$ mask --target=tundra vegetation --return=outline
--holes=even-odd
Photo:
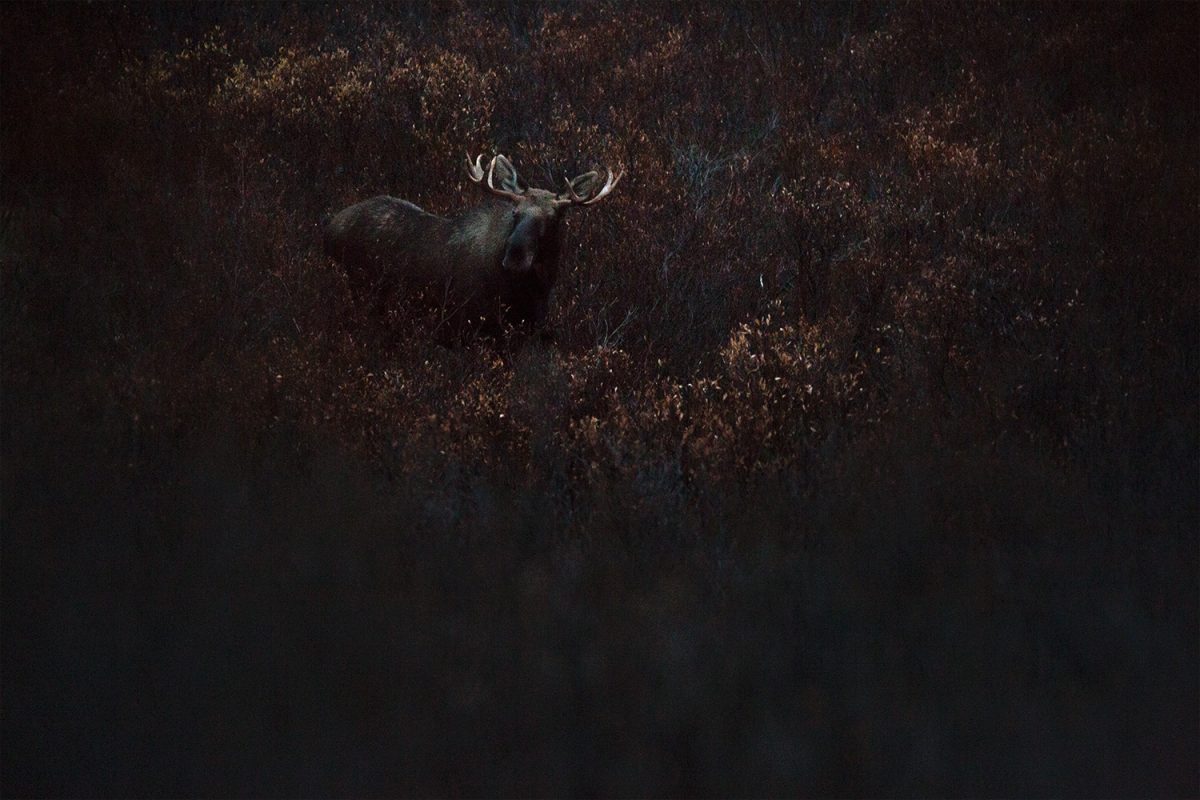
[[[4,795],[1197,795],[1198,614],[1200,71],[1196,4],[397,3],[0,5],[0,377],[2,384],[0,779]],[[598,208],[565,218],[560,273],[548,317],[558,339],[503,358],[490,346],[441,347],[404,312],[374,325],[320,245],[322,215],[384,193],[446,216],[475,202],[463,151],[507,154],[532,186],[620,164],[628,175]]]

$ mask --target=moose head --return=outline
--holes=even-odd
[[[504,269],[516,272],[528,271],[541,251],[543,242],[551,239],[556,246],[559,219],[562,211],[570,206],[584,206],[594,204],[609,194],[623,177],[623,173],[614,174],[608,169],[603,183],[596,171],[587,172],[571,180],[564,178],[564,191],[557,194],[543,189],[529,188],[524,185],[510,161],[503,155],[494,156],[484,170],[481,155],[472,162],[468,154],[467,165],[469,177],[495,195],[508,199],[513,203],[512,213],[514,222],[506,244],[501,264]]]

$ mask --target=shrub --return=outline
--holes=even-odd
[[[1197,9],[1165,6],[736,5],[453,3],[352,5],[4,6],[0,20],[0,317],[3,321],[4,790],[8,793],[739,794],[1196,793],[1196,477],[1200,475],[1197,88]],[[399,308],[383,325],[364,319],[318,243],[321,215],[384,192],[447,214],[480,200],[461,169],[465,152],[506,152],[532,184],[550,188],[591,167],[624,167],[627,176],[605,203],[569,217],[563,278],[553,299],[556,345],[439,347]]]

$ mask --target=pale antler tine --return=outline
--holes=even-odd
[[[493,184],[493,174],[497,156],[493,156],[489,163],[487,174],[487,187],[495,192],[495,188]]]
[[[609,194],[623,176],[622,170],[615,178],[611,170],[607,168],[607,178],[602,188],[594,195],[583,204],[588,205],[593,204]]]
[[[508,191],[502,188],[495,187],[493,179],[494,169],[498,158],[502,158],[502,156],[494,156],[489,163],[486,179],[486,187],[493,193],[507,198],[515,202],[522,201],[522,195],[519,193]]]
[[[606,181],[600,190],[583,195],[576,193],[573,187],[573,182],[564,175],[564,180],[566,184],[566,195],[560,195],[560,202],[578,205],[586,205],[591,204],[610,191],[617,184],[612,179],[612,172],[608,169]],[[578,176],[575,180],[587,177],[597,178],[599,173],[593,170]]]
[[[586,196],[582,196],[577,193],[574,189],[572,183],[568,182],[568,188],[572,201],[576,203],[582,203],[586,200]]]
[[[470,179],[477,183],[483,180],[483,172],[480,163],[482,155],[478,156],[473,163],[468,152],[466,156],[468,172]]]
[[[508,157],[502,154],[499,157],[500,164],[507,169],[509,175],[508,179],[502,181],[502,188],[506,188],[509,191],[519,193],[522,191],[518,172]]]

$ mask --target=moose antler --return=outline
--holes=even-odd
[[[589,172],[579,176],[573,181],[564,177],[567,191],[558,195],[559,204],[582,205],[589,205],[597,202],[611,192],[623,176],[623,170],[614,176],[611,170],[606,170],[607,176],[605,181],[599,190],[582,196],[575,192],[573,184],[584,178],[598,178],[598,173],[594,171]]]
[[[472,181],[480,184],[496,195],[504,197],[513,201],[519,201],[524,197],[522,193],[495,187],[492,180],[497,160],[501,160],[503,165],[507,168],[512,178],[507,183],[514,188],[518,188],[515,170],[505,156],[501,155],[494,156],[488,164],[485,181],[485,172],[482,166],[482,155],[478,156],[473,163],[467,153],[467,167],[469,176]]]

